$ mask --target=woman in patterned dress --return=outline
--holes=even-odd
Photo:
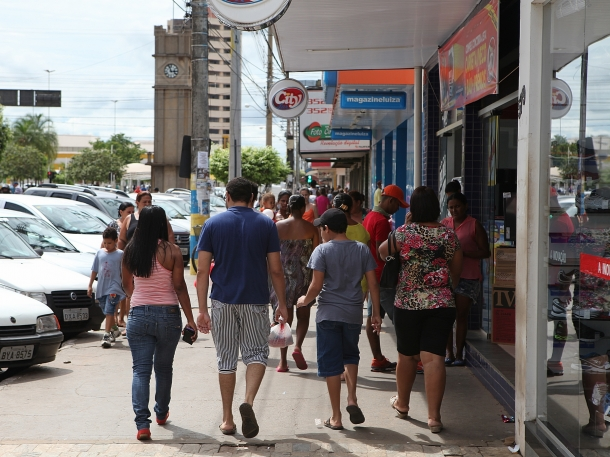
[[[285,274],[286,290],[286,302],[288,310],[288,324],[292,326],[294,311],[298,298],[306,294],[311,281],[312,273],[307,267],[310,256],[319,243],[319,231],[309,222],[302,219],[306,206],[306,200],[300,195],[294,195],[289,198],[288,206],[291,217],[277,222],[277,228],[280,240],[281,259]],[[311,304],[297,309],[296,341],[292,355],[299,369],[303,370],[307,369],[307,364],[301,352],[301,348],[309,326]],[[282,348],[280,362],[276,370],[276,372],[288,372],[287,355],[288,348]],[[276,309],[278,301],[274,290],[270,283],[270,298],[272,306]]]
[[[420,359],[423,363],[426,394],[428,405],[428,425],[431,433],[439,433],[443,428],[440,411],[446,382],[445,349],[448,336],[452,329],[456,314],[452,290],[459,282],[462,266],[462,253],[459,241],[454,231],[437,222],[440,212],[440,206],[437,196],[431,188],[421,186],[414,190],[410,201],[411,223],[398,228],[395,232],[402,265],[396,290],[394,321],[397,339],[398,361],[396,370],[397,396],[392,397],[391,405],[401,418],[408,418],[410,395],[416,375],[417,364]],[[379,248],[380,257],[385,257],[389,254],[386,240]]]

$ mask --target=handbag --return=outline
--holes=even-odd
[[[398,283],[401,266],[400,253],[398,249],[395,232],[393,230],[388,236],[388,255],[385,260],[385,264],[383,268],[379,284],[381,288],[395,289]]]

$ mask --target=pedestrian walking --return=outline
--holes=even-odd
[[[93,281],[97,278],[96,297],[105,316],[105,332],[101,341],[102,348],[110,348],[117,337],[122,336],[115,320],[115,315],[117,304],[126,297],[122,287],[121,276],[121,264],[123,252],[117,248],[118,238],[116,229],[109,227],[104,230],[102,236],[103,240],[102,247],[95,255],[91,271],[90,279],[87,291],[87,295],[91,297],[93,293],[92,287]]]
[[[286,190],[281,190],[278,195],[278,206],[277,211],[275,214],[275,222],[280,221],[286,219],[290,216],[290,212],[288,206],[288,202],[291,195],[292,195],[290,191]]]
[[[376,185],[376,189],[374,193],[374,200],[373,204],[375,208],[375,206],[379,206],[381,202],[382,190],[382,181],[377,181]]]
[[[351,211],[350,216],[355,222],[362,223],[362,222],[368,213],[368,211],[362,207],[365,201],[365,196],[357,191],[351,191],[347,194],[352,198],[353,203]]]
[[[446,343],[455,319],[455,301],[450,289],[459,283],[462,263],[462,253],[458,238],[454,231],[437,222],[440,212],[440,204],[433,190],[427,187],[417,187],[411,196],[412,223],[398,228],[395,232],[397,246],[400,252],[401,266],[394,305],[394,323],[396,330],[398,357],[396,372],[397,395],[391,398],[391,405],[401,418],[408,417],[411,392],[416,375],[418,361],[423,362],[426,395],[428,406],[428,427],[433,434],[442,431],[441,406],[445,388],[446,374],[444,360]],[[385,258],[389,253],[387,239],[379,248],[380,255]]]
[[[467,332],[467,319],[472,303],[476,303],[480,296],[482,276],[481,271],[481,259],[489,258],[491,254],[486,232],[481,223],[467,213],[468,209],[468,203],[466,197],[460,192],[455,192],[448,196],[447,205],[450,216],[440,221],[443,225],[451,229],[456,233],[460,243],[463,258],[461,274],[459,282],[453,290],[455,297],[456,318],[455,331],[455,354],[454,350],[454,332],[451,330],[447,343],[447,350],[444,364],[454,366],[465,366],[463,354]]]
[[[313,197],[310,189],[304,187],[299,190],[300,196],[303,196],[306,202],[306,209],[303,215],[303,219],[311,223],[319,216],[315,202],[315,197]]]
[[[327,196],[327,189],[323,187],[319,190],[319,194],[321,194],[316,197],[316,205],[318,213],[320,216],[330,207],[330,203]]]
[[[367,246],[359,242],[349,240],[345,234],[348,224],[347,218],[344,212],[333,207],[313,222],[315,227],[320,227],[324,244],[319,245],[314,251],[307,265],[313,270],[313,279],[306,295],[299,298],[298,307],[306,306],[317,298],[318,305],[316,319],[318,376],[326,379],[333,415],[323,423],[332,430],[343,430],[340,400],[341,392],[341,376],[344,372],[348,392],[346,409],[353,424],[362,424],[365,420],[364,414],[358,405],[356,390],[358,367],[360,357],[358,345],[362,324],[362,293],[360,280],[364,274],[369,284],[373,305],[372,320],[375,330],[379,331],[381,325],[379,291],[375,274],[376,264]]]
[[[287,323],[292,326],[296,305],[298,298],[306,294],[311,281],[311,271],[308,267],[308,262],[313,250],[319,245],[319,231],[309,222],[303,219],[306,206],[306,202],[302,195],[292,195],[289,200],[288,206],[291,217],[281,221],[276,224],[280,241],[280,255],[283,268],[286,286],[286,303],[288,314]],[[292,356],[299,370],[305,370],[308,366],[301,349],[309,327],[310,314],[312,303],[307,306],[296,309],[297,324],[296,329],[296,340]],[[276,372],[285,372],[289,371],[287,360],[288,348],[280,348],[280,362],[276,368]],[[270,299],[274,312],[280,303],[272,285],[270,285]]]
[[[133,203],[127,201],[121,203],[118,209],[118,219],[112,221],[108,226],[115,228],[118,234],[120,234],[121,229],[126,219],[130,217],[135,211],[135,207]],[[124,297],[120,302],[118,307],[119,311],[117,318],[117,325],[124,328],[126,326],[125,319],[127,315],[129,307],[127,299]],[[125,337],[125,330],[121,334]]]
[[[131,302],[127,325],[127,335],[133,362],[132,401],[137,429],[137,440],[146,440],[151,438],[149,401],[150,391],[150,377],[154,366],[156,384],[154,409],[157,425],[163,425],[168,421],[173,373],[173,361],[176,348],[182,332],[182,322],[179,303],[187,320],[187,326],[193,331],[192,342],[197,339],[197,330],[185,281],[182,255],[180,249],[168,239],[169,230],[167,217],[163,209],[156,206],[149,206],[140,210],[140,221],[130,242],[125,249],[122,267],[123,287]]]
[[[378,283],[385,263],[385,256],[380,258],[378,248],[386,240],[392,229],[389,220],[393,214],[397,212],[400,207],[406,208],[410,205],[404,201],[404,194],[401,188],[395,185],[388,185],[382,191],[379,205],[374,207],[372,211],[365,217],[363,224],[370,236],[370,250],[377,264],[375,272]],[[383,355],[381,348],[379,334],[374,332],[370,317],[372,313],[372,304],[369,298],[368,305],[368,316],[366,326],[367,335],[373,356],[371,371],[395,371],[397,362],[392,362]],[[394,297],[395,290],[391,289],[384,289],[380,291],[381,301],[381,318],[383,319],[386,313],[393,323]]]
[[[261,198],[261,202],[260,211],[266,216],[270,219],[275,221],[276,210],[275,195],[271,192],[264,194]]]
[[[152,205],[152,195],[146,191],[142,191],[136,197],[136,212],[131,214],[123,221],[119,235],[119,248],[124,250],[134,234],[137,227],[141,211],[145,208]],[[169,219],[167,224],[168,236],[169,243],[173,243],[174,239],[174,235]]]
[[[250,439],[258,434],[259,428],[253,409],[254,400],[265,373],[269,353],[268,338],[270,330],[268,306],[270,298],[267,276],[268,271],[278,300],[275,322],[287,321],[284,274],[281,261],[278,231],[273,221],[250,210],[248,204],[252,197],[251,182],[239,176],[231,180],[226,187],[227,210],[208,220],[202,230],[198,244],[198,259],[197,292],[199,304],[198,329],[204,333],[212,332],[217,355],[220,388],[223,406],[223,421],[219,428],[223,434],[232,435],[236,430],[232,409],[239,351],[246,367],[246,384],[245,401],[239,407],[242,420],[242,435]],[[211,312],[208,311],[208,290],[210,278],[213,282],[211,293]],[[210,276],[209,269],[213,257],[215,265]]]
[[[13,193],[16,194],[23,194],[23,190],[20,186],[18,182],[15,181],[13,184]]]

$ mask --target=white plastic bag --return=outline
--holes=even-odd
[[[268,338],[269,346],[277,348],[284,348],[294,344],[290,326],[286,323],[280,323],[272,327]]]

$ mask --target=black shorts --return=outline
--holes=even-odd
[[[441,308],[425,310],[408,310],[397,308],[394,309],[394,323],[397,340],[397,349],[400,354],[407,356],[412,356],[417,355],[422,351],[445,357],[447,341],[456,317],[456,310],[453,308]]]

